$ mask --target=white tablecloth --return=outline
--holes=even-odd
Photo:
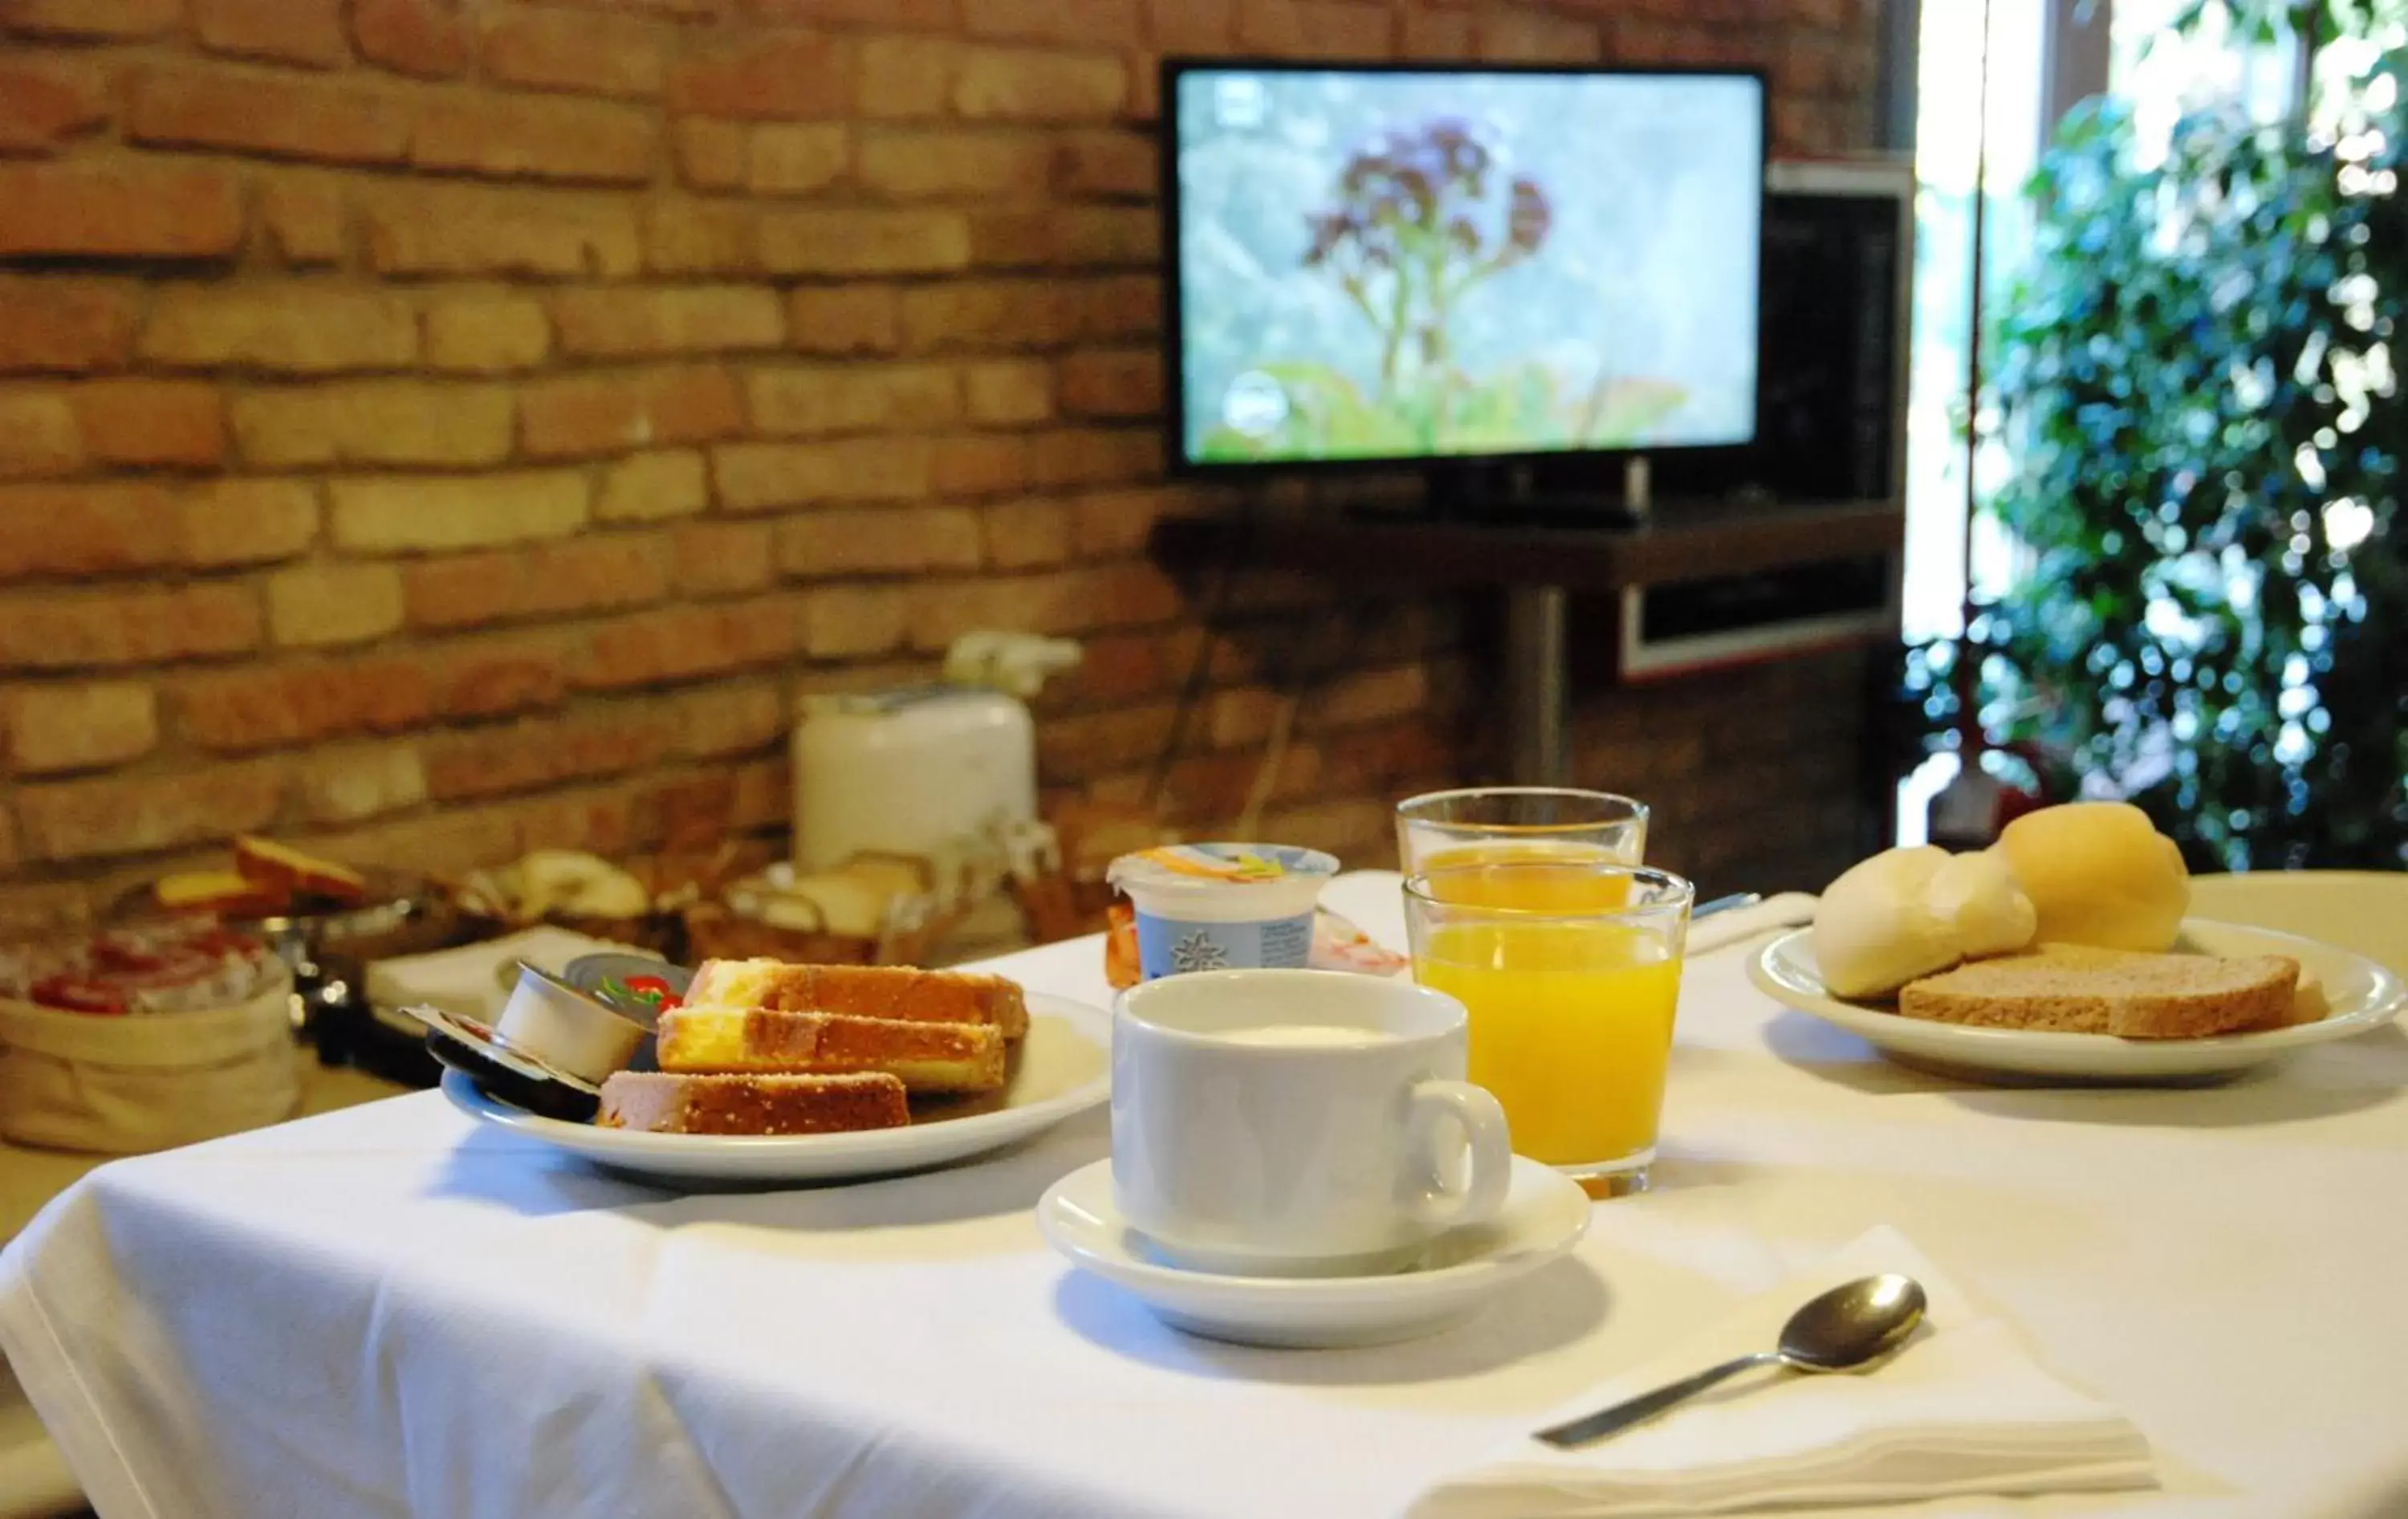
[[[2204,1092],[2005,1091],[1954,1087],[1882,1064],[1854,1039],[1771,1005],[1748,987],[1736,948],[1689,967],[1656,1193],[1601,1206],[1586,1244],[1464,1328],[1412,1345],[1351,1352],[1266,1352],[1185,1339],[1048,1252],[1028,1213],[1046,1184],[1106,1150],[1100,1113],[997,1159],[939,1174],[813,1191],[681,1197],[593,1172],[418,1095],[102,1169],[58,1202],[0,1260],[0,1340],[107,1519],[872,1516],[1201,1515],[1310,1519],[1394,1513],[1414,1490],[1796,1263],[1886,1222],[2020,1324],[2047,1365],[2132,1414],[2160,1450],[2168,1490],[2146,1498],[1956,1502],[1880,1512],[2293,1518],[2408,1512],[2408,1037],[2390,1029],[2305,1053],[2270,1076]],[[999,962],[1035,987],[1101,1001],[1099,953],[1091,939]],[[1398,927],[1393,876],[1338,882],[1331,903],[1383,935]]]

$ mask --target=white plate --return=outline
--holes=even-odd
[[[2385,967],[2346,950],[2300,936],[2193,918],[2183,924],[2183,947],[2217,954],[2279,954],[2293,957],[2320,981],[2332,1010],[2320,1022],[2270,1031],[2186,1039],[2138,1040],[2102,1035],[1987,1028],[1906,1018],[1882,1005],[1837,999],[1828,995],[1810,946],[1810,930],[1799,929],[1770,942],[1749,965],[1754,984],[1779,1002],[1859,1034],[1895,1061],[1946,1075],[1980,1080],[2001,1077],[2132,1084],[2195,1081],[2229,1076],[2304,1047],[2349,1037],[2391,1021],[2403,1007],[2402,983]]]
[[[1592,1203],[1580,1185],[1552,1168],[1516,1156],[1508,1198],[1501,1215],[1486,1224],[1451,1230],[1432,1242],[1414,1269],[1382,1276],[1303,1279],[1229,1276],[1181,1269],[1157,1262],[1114,1207],[1109,1159],[1089,1165],[1056,1182],[1037,1205],[1038,1224],[1048,1241],[1077,1266],[1128,1292],[1174,1327],[1212,1339],[1286,1348],[1356,1346],[1387,1343],[1433,1334],[1469,1319],[1501,1288],[1570,1252],[1587,1228]]]
[[[2408,872],[2323,870],[2260,870],[2233,875],[2213,874],[2191,878],[2191,910],[2200,917],[2306,936],[2373,959],[2400,976],[2408,977],[2408,938],[2400,931],[2408,919]]]
[[[474,1118],[542,1141],[605,1166],[661,1178],[723,1181],[814,1181],[859,1178],[933,1167],[978,1154],[1031,1137],[1109,1098],[1111,1015],[1092,1006],[1048,995],[1029,993],[1030,1025],[1005,1090],[994,1096],[964,1099],[962,1107],[984,1109],[890,1129],[791,1137],[743,1137],[656,1134],[599,1127],[541,1117],[497,1099],[454,1070],[444,1073],[441,1088],[453,1104]]]

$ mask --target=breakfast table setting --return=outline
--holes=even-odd
[[[1687,881],[1642,865],[1644,808],[1557,844],[1519,822],[1485,829],[1400,808],[1401,874],[1254,844],[1153,851],[1125,872],[1115,929],[985,961],[945,982],[968,1033],[893,1026],[876,1078],[824,1063],[861,993],[761,961],[707,964],[633,1033],[601,1025],[590,986],[529,968],[495,1025],[427,1015],[444,1087],[102,1166],[0,1253],[0,1345],[102,1518],[615,1515],[1518,1519],[1795,1512],[1854,1515],[2357,1519],[2408,1512],[2408,1048],[2394,970],[2344,944],[2200,918],[2174,861],[2105,813],[2044,824],[1994,859],[1893,851],[1824,891],[1700,905]],[[778,1119],[879,1100],[893,1086],[893,1121]]]

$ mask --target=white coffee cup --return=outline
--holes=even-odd
[[[1511,1183],[1512,1150],[1504,1113],[1491,1093],[1466,1082],[1466,1012],[1456,998],[1406,982],[1350,973],[1288,969],[1240,969],[1165,977],[1123,993],[1114,1020],[1111,1105],[1113,1193],[1122,1216],[1167,1263],[1213,1273],[1267,1276],[1354,1275],[1400,1269],[1438,1233],[1495,1215]]]

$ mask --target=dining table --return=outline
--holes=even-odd
[[[1096,1109],[1010,1150],[921,1174],[777,1190],[684,1191],[595,1168],[421,1092],[99,1168],[56,1200],[0,1254],[0,1344],[103,1519],[528,1519],[542,1517],[1340,1519],[1385,1514],[1760,1290],[1876,1227],[1890,1226],[2007,1322],[2049,1371],[2127,1414],[2151,1442],[2159,1485],[2142,1493],[1956,1498],[1819,1513],[2000,1518],[2115,1513],[2166,1519],[2372,1519],[2408,1510],[2408,1036],[2393,1025],[2307,1050],[2224,1084],[2139,1088],[1975,1085],[1889,1065],[1859,1039],[1768,999],[1744,973],[1760,939],[1694,955],[1684,967],[1659,1154],[1647,1193],[1598,1201],[1578,1250],[1513,1284],[1469,1323],[1409,1343],[1343,1350],[1258,1349],[1187,1336],[1048,1249],[1031,1210],[1053,1182],[1108,1154],[1107,1114]],[[1101,940],[1086,937],[985,962],[1034,990],[1108,1006]],[[1398,877],[1367,870],[1334,881],[1324,902],[1391,945],[1403,936]]]

